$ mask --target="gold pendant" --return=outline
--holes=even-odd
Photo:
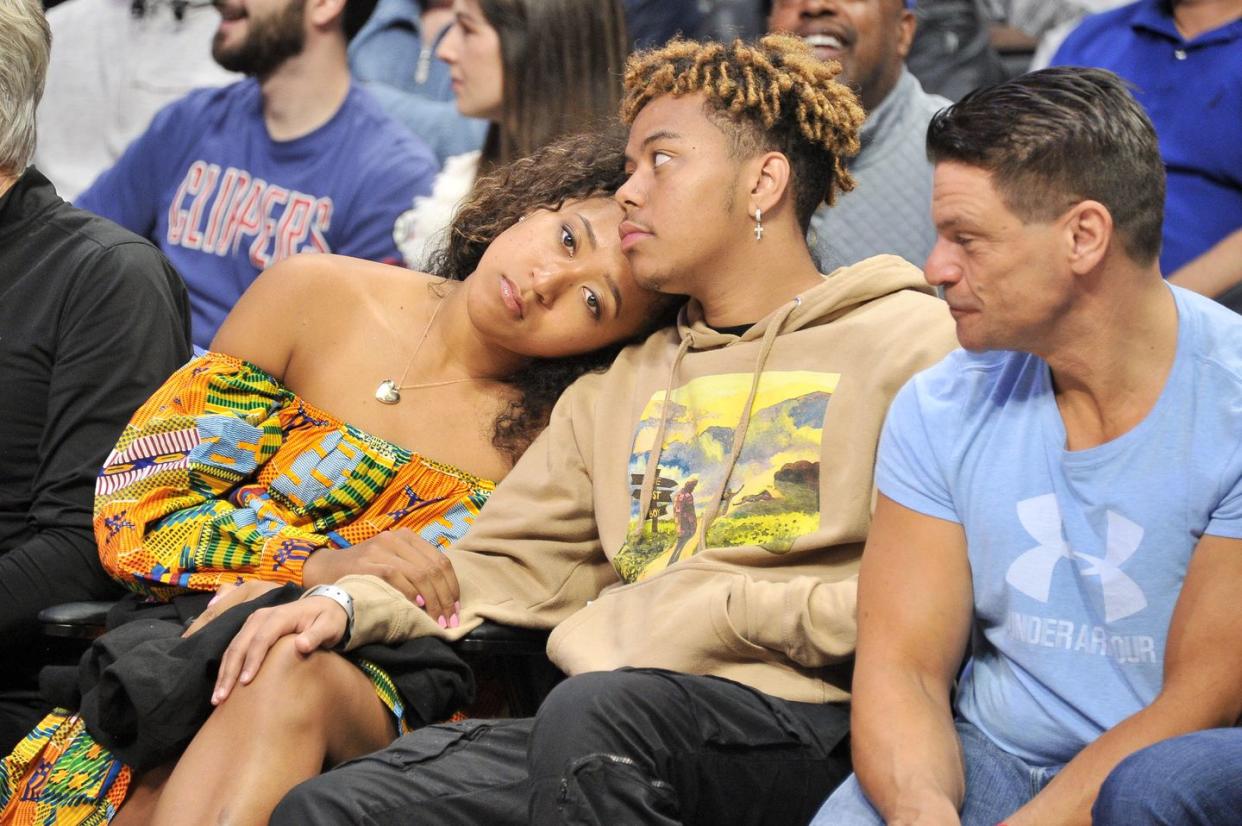
[[[375,393],[375,398],[383,404],[392,405],[399,403],[401,396],[398,388],[394,382],[390,379],[384,379],[378,386]]]

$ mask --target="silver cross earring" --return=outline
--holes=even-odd
[[[755,225],[753,230],[756,241],[761,241],[763,236],[762,215],[760,208],[756,208],[754,215]]]

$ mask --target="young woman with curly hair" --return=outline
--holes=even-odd
[[[334,255],[298,255],[263,273],[231,312],[208,352],[185,365],[136,413],[100,474],[94,519],[104,567],[138,593],[164,602],[193,590],[218,594],[185,633],[196,633],[226,610],[284,583],[312,587],[354,572],[379,574],[450,626],[458,624],[450,568],[440,561],[444,549],[467,529],[495,486],[545,424],[558,394],[580,374],[605,367],[623,345],[669,322],[678,302],[636,286],[618,242],[622,211],[610,195],[625,178],[621,135],[614,133],[565,138],[483,179],[457,219],[437,276]],[[355,726],[341,737],[328,737],[313,693],[293,693],[286,709],[266,709],[238,732],[212,714],[184,760],[168,780],[175,804],[151,813],[168,771],[136,772],[93,740],[81,718],[64,710],[45,719],[0,766],[0,819],[7,823],[213,822],[227,809],[233,822],[262,823],[285,790],[324,767],[384,746],[399,732],[451,713],[453,707],[428,709],[428,697],[403,697],[401,676],[371,661],[340,659],[317,676],[319,689],[352,696]],[[211,747],[219,731],[240,738],[224,749]],[[299,725],[296,708],[314,710]],[[233,788],[224,796],[217,779]]]

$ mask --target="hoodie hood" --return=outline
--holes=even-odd
[[[719,510],[730,476],[745,443],[754,403],[767,360],[779,336],[826,323],[876,299],[904,290],[932,293],[920,270],[897,256],[884,255],[867,259],[857,264],[837,269],[816,286],[795,296],[755,324],[740,336],[716,331],[705,323],[701,303],[691,300],[680,315],[678,326],[681,342],[667,377],[661,416],[654,442],[656,452],[643,476],[638,499],[657,508],[658,502],[653,498],[664,439],[672,406],[669,401],[678,377],[678,368],[688,352],[759,341],[760,345],[753,369],[750,391],[730,440],[732,447],[725,460],[721,490],[715,491],[698,526],[698,543],[702,544]]]
[[[741,336],[718,332],[705,323],[701,304],[692,298],[678,317],[678,333],[682,340],[689,340],[689,349],[702,350],[762,339],[773,325],[779,327],[778,335],[825,323],[875,299],[904,290],[914,290],[930,295],[936,294],[925,280],[921,270],[904,259],[894,255],[878,255],[849,266],[839,268],[824,277],[820,284],[792,299],[792,307],[784,305],[757,322]]]

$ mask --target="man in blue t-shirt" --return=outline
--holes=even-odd
[[[375,0],[220,0],[221,23],[212,43],[213,56],[224,68],[247,75],[247,79],[224,88],[199,90],[163,109],[116,163],[75,200],[78,206],[109,218],[157,243],[182,275],[190,293],[194,344],[206,347],[235,302],[263,269],[299,251],[332,252],[380,261],[399,261],[391,229],[415,195],[428,194],[437,166],[427,146],[384,114],[376,102],[352,81],[346,59],[347,40],[363,23]]]
[[[1214,297],[1242,313],[1242,0],[1143,0],[1086,19],[1063,43],[1051,63],[1106,68],[1134,84],[1135,94],[1155,125],[1169,178],[1161,269],[1171,282]]]
[[[893,402],[881,441],[876,476],[879,498],[860,573],[858,649],[852,722],[855,775],[828,800],[814,824],[880,823],[1059,824],[1107,821],[1108,795],[1152,779],[1100,785],[1125,756],[1177,734],[1235,724],[1242,708],[1242,625],[1236,621],[1236,587],[1242,571],[1242,319],[1196,293],[1163,283],[1158,263],[1165,178],[1152,124],[1117,76],[1102,70],[1058,68],[1037,72],[973,93],[933,118],[928,134],[938,241],[925,266],[928,282],[943,287],[963,348],[909,382]]]

